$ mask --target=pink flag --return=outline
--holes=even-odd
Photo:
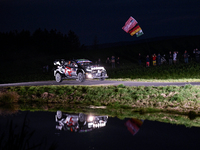
[[[128,33],[131,29],[135,27],[138,22],[131,16],[126,22],[124,26],[122,28],[124,31]]]

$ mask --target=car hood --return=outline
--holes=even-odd
[[[91,65],[93,66],[80,66],[85,69],[98,70],[102,70],[103,69],[104,71],[105,68],[101,66],[95,66]]]
[[[104,69],[104,67],[96,66],[91,66],[91,70],[99,70]]]

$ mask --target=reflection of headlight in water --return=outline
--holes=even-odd
[[[92,74],[87,73],[86,76],[87,74],[87,78],[92,78]]]
[[[92,122],[94,118],[93,116],[89,116],[88,119],[89,122]]]

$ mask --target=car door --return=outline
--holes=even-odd
[[[76,71],[77,73],[78,65],[75,63],[77,62],[72,61],[71,66],[71,74],[74,78],[75,77],[77,76]]]
[[[65,64],[65,66],[64,71],[66,76],[71,77],[72,77],[72,66],[71,68],[72,64],[71,66],[71,61],[67,61]]]
[[[72,78],[76,78],[77,74],[76,76],[76,71],[78,66],[77,65],[74,61],[68,61],[68,62],[65,68],[65,75]]]

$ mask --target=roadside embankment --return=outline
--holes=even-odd
[[[11,87],[7,87],[1,88],[0,97],[0,105],[3,105],[13,103],[21,103],[25,104],[36,103],[45,103],[68,104],[79,104],[87,106],[91,105],[96,106],[103,106],[115,108],[131,108],[138,109],[145,108],[158,109],[164,111],[188,112],[193,111],[198,114],[200,111],[200,87],[198,86],[187,85],[183,86],[169,86],[157,87],[151,86],[147,87],[143,86],[135,87],[129,87],[122,85],[116,86],[27,86]]]

